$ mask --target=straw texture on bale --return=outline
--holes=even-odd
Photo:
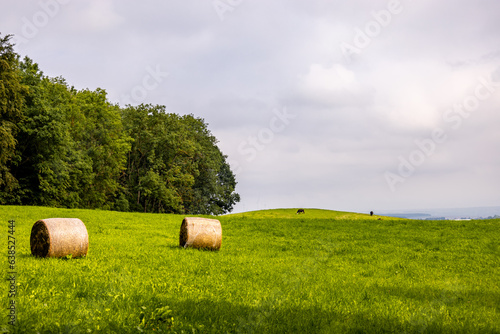
[[[87,229],[82,221],[76,218],[51,218],[37,221],[32,227],[30,241],[31,251],[32,255],[39,257],[63,257],[70,255],[73,257],[79,257],[86,256],[89,245]]]
[[[219,250],[221,246],[222,236],[222,229],[219,220],[195,217],[187,217],[182,221],[179,240],[181,247],[204,248],[214,250]]]

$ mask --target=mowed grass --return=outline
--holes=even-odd
[[[296,215],[292,209],[258,211],[217,217],[222,222],[223,237],[221,250],[217,252],[178,248],[178,235],[183,216],[99,211],[3,206],[0,210],[4,228],[2,234],[6,246],[9,219],[16,219],[17,257],[17,307],[18,323],[15,328],[7,325],[6,316],[2,316],[2,328],[20,333],[366,333],[500,333],[500,220],[466,221],[414,221],[332,211],[307,209],[304,215]],[[90,238],[89,256],[81,259],[41,259],[30,256],[29,237],[32,225],[39,219],[53,217],[77,217],[86,223]],[[3,312],[7,315],[7,282],[3,281]],[[7,268],[7,247],[4,259]]]

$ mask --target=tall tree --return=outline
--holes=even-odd
[[[191,115],[181,116],[165,112],[165,106],[141,105],[137,107],[129,107],[123,110],[123,124],[134,141],[128,157],[127,171],[122,179],[123,187],[128,190],[126,196],[131,209],[136,211],[188,213],[219,214],[231,211],[235,202],[239,201],[239,195],[233,192],[236,184],[232,173],[217,145],[217,140],[210,132],[204,120]]]
[[[105,91],[100,89],[94,91],[86,90],[78,91],[68,86],[63,78],[46,78],[36,64],[27,57],[21,64],[21,75],[23,83],[27,85],[29,89],[25,96],[24,120],[19,124],[20,132],[18,137],[17,162],[13,172],[19,181],[18,197],[21,204],[36,205],[110,209],[113,205],[114,198],[119,188],[119,177],[125,167],[126,155],[130,148],[130,138],[123,132],[119,107],[111,104],[107,100]]]
[[[66,120],[66,112],[71,104],[72,97],[63,79],[50,79],[44,76],[36,63],[26,57],[21,64],[20,74],[22,81],[28,88],[24,96],[24,118],[19,124],[18,146],[16,150],[17,161],[11,172],[18,178],[20,187],[17,192],[21,204],[36,205],[77,207],[80,203],[76,199],[77,195],[71,192],[70,188],[72,169],[71,161],[73,153],[73,143]]]
[[[128,155],[127,170],[126,174],[122,179],[127,190],[127,196],[131,209],[135,211],[156,212],[171,212],[180,213],[184,212],[182,194],[191,188],[194,181],[192,174],[192,168],[188,158],[193,150],[192,143],[185,139],[187,135],[183,129],[178,116],[173,114],[166,114],[164,106],[141,105],[137,107],[129,107],[123,110],[123,121],[125,128],[134,141],[131,150]]]
[[[17,124],[22,118],[23,99],[22,96],[26,88],[20,83],[20,79],[18,75],[18,55],[14,52],[12,43],[10,43],[11,35],[7,35],[3,37],[0,34],[0,204],[8,201],[12,201],[12,191],[18,187],[17,181],[10,171],[10,165],[15,152],[16,142]]]
[[[89,208],[96,208],[111,209],[114,198],[120,188],[119,181],[120,175],[125,169],[127,154],[131,147],[131,139],[124,131],[119,107],[108,102],[105,90],[99,88],[94,91],[84,90],[74,93],[74,107],[69,113],[70,134],[76,143],[76,148],[87,160],[92,172],[87,181],[79,186],[82,191],[80,195],[83,201],[83,206]]]
[[[198,145],[198,149],[193,158],[197,167],[198,174],[195,177],[195,183],[186,204],[186,210],[193,213],[206,214],[222,214],[232,211],[234,204],[240,201],[240,197],[235,191],[236,183],[234,175],[226,161],[226,157],[217,146],[218,140],[213,136],[204,120],[200,118],[196,118],[192,115],[186,115],[182,119],[189,131],[191,138],[195,140]]]

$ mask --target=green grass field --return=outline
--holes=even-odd
[[[8,220],[16,220],[17,326],[7,325],[9,281],[2,280],[2,314],[1,332],[34,333],[349,333],[500,333],[500,220],[454,221],[420,221],[374,217],[353,213],[306,209],[306,215],[296,215],[292,209],[258,211],[217,217],[222,222],[223,238],[220,252],[178,248],[178,235],[183,216],[27,207],[0,206],[5,269],[7,265]],[[80,218],[87,226],[90,242],[88,257],[79,259],[39,259],[31,256],[29,242],[31,227],[39,219],[54,217]]]

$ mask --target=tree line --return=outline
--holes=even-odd
[[[167,112],[165,106],[145,105],[121,107],[108,101],[105,89],[78,90],[68,85],[63,77],[50,78],[44,75],[37,64],[27,57],[21,60],[10,41],[11,36],[0,36],[0,204],[27,205],[167,213],[220,214],[231,212],[235,203],[241,199],[235,191],[236,183],[234,174],[204,120],[191,115],[180,115]]]

